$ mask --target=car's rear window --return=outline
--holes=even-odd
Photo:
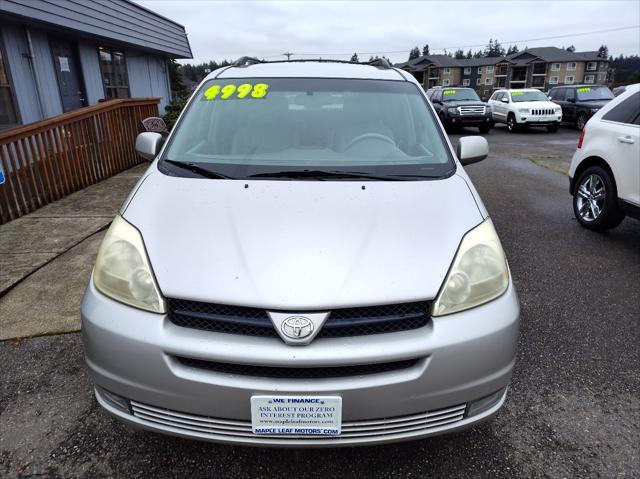
[[[191,163],[233,178],[248,178],[255,174],[266,175],[287,170],[323,170],[366,173],[373,175],[397,175],[401,177],[440,177],[451,173],[455,168],[444,138],[423,96],[413,83],[400,81],[342,79],[322,79],[245,78],[241,79],[210,80],[201,87],[177,127],[170,145],[166,148],[161,167],[177,175],[193,176],[188,170],[172,167],[171,162]]]

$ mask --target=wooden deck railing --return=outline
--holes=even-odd
[[[136,136],[141,130],[141,121],[145,118],[158,115],[159,98],[139,98],[112,100],[0,133],[0,162],[6,181],[0,185],[0,225],[70,194],[144,161],[136,155],[134,145]]]

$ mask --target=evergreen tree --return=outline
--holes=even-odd
[[[600,46],[598,50],[598,56],[605,59],[609,57],[608,51],[608,47],[604,44]]]
[[[357,53],[354,53],[351,58],[350,61],[353,62],[358,63],[359,61],[359,59]]]
[[[470,48],[466,55],[466,58],[469,59],[473,58],[473,54],[472,53]]]
[[[183,82],[183,72],[181,67],[175,59],[169,59],[168,63],[170,82],[172,94],[178,100],[184,100],[188,97],[189,92],[186,86]]]
[[[409,61],[413,60],[420,57],[420,51],[418,47],[417,46],[413,48],[412,48],[409,54]]]
[[[424,56],[428,56],[429,54],[429,45],[427,44],[426,43],[423,47],[422,51],[422,55]]]
[[[575,52],[576,49],[574,45],[570,45],[570,46],[566,48],[566,51],[571,52]]]
[[[464,59],[465,57],[464,51],[461,49],[457,49],[454,55],[454,57],[457,59]]]

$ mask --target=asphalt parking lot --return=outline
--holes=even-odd
[[[573,216],[566,172],[579,132],[564,128],[554,135],[542,130],[510,134],[500,125],[487,136],[492,152],[488,160],[466,167],[492,217],[505,248],[521,302],[522,322],[517,365],[507,402],[495,420],[464,432],[406,443],[350,449],[318,450],[258,449],[197,442],[132,430],[107,416],[96,404],[84,366],[79,332],[0,342],[0,474],[4,477],[306,477],[328,478],[333,477],[640,477],[640,351],[640,222],[628,219],[613,231],[601,235],[581,228]],[[459,136],[476,133],[472,130],[451,136],[454,143]],[[82,294],[72,289],[68,294]]]

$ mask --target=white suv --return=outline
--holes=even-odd
[[[588,122],[582,132],[569,171],[571,193],[573,197],[574,213],[580,224],[589,229],[604,230],[615,227],[628,215],[640,219],[640,83],[627,87],[625,92],[610,102],[596,113]]]
[[[536,89],[513,89],[509,90],[496,90],[488,102],[492,108],[494,122],[506,123],[508,132],[515,132],[519,127],[538,126],[545,126],[549,132],[557,132],[562,118],[562,110],[560,106],[552,102],[540,91]]]

